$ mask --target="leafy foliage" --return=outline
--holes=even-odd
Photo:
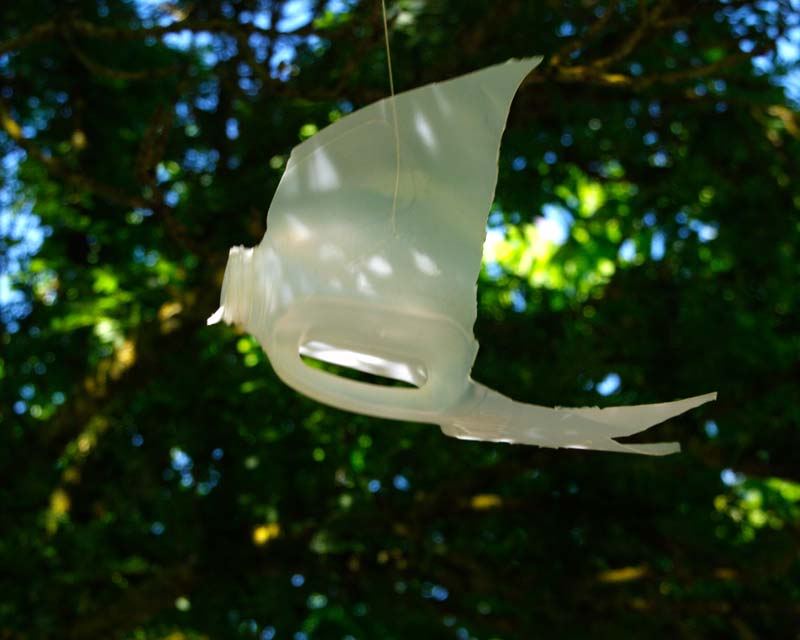
[[[792,1],[571,1],[399,0],[388,4],[396,86],[403,89],[451,77],[515,56],[546,55],[515,99],[500,158],[500,176],[479,289],[479,354],[474,377],[521,400],[556,406],[660,401],[718,389],[720,400],[658,428],[684,444],[685,453],[662,460],[455,441],[424,425],[388,423],[323,407],[283,387],[253,339],[203,322],[214,309],[229,245],[256,244],[291,147],[333,121],[388,92],[380,4],[371,0],[211,1],[30,0],[0,7],[0,322],[0,638],[27,638],[445,638],[788,637],[797,631],[800,533],[798,268],[800,123],[796,92],[800,7]]]

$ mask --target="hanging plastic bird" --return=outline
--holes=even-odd
[[[716,398],[714,393],[663,404],[605,408],[549,408],[515,402],[469,378],[478,348],[472,329],[476,318],[476,292],[487,220],[497,180],[499,148],[511,101],[520,83],[542,58],[532,58],[500,64],[445,82],[428,85],[369,105],[339,120],[294,148],[268,213],[268,231],[257,248],[232,247],[224,277],[220,307],[208,324],[221,320],[241,326],[260,342],[280,378],[288,385],[321,402],[346,410],[385,418],[439,424],[445,434],[458,438],[661,455],[679,451],[678,443],[622,444],[613,438],[631,435]],[[351,380],[306,365],[300,355],[409,383],[415,388],[388,387]]]

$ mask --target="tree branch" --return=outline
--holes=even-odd
[[[583,35],[569,40],[566,45],[553,55],[549,62],[550,66],[559,66],[563,60],[573,53],[582,49],[600,32],[606,27],[620,3],[620,0],[613,0],[606,9],[604,14],[590,26]]]
[[[648,12],[646,9],[645,0],[640,0],[641,14],[641,20],[639,24],[625,41],[619,46],[617,50],[608,56],[595,60],[591,65],[599,69],[604,69],[625,58],[632,53],[647,33],[652,24],[660,19],[667,5],[667,1],[663,1],[656,5],[652,11]]]
[[[136,625],[149,621],[156,613],[172,606],[175,598],[187,592],[195,581],[191,558],[188,561],[159,572],[149,580],[139,585],[127,589],[115,603],[98,612],[78,618],[65,637],[75,640],[98,638],[115,638]]]
[[[747,53],[738,52],[711,64],[664,73],[660,73],[639,77],[621,73],[605,72],[593,62],[587,65],[565,66],[550,65],[541,72],[535,70],[522,84],[543,84],[550,81],[566,84],[584,84],[626,89],[641,90],[660,85],[674,85],[701,78],[715,76],[720,72],[735,65],[766,53],[775,46],[774,45]]]
[[[317,33],[318,29],[312,23],[291,31],[279,31],[273,24],[268,28],[259,27],[252,23],[239,23],[224,19],[187,20],[177,21],[168,25],[136,29],[103,26],[84,20],[73,20],[67,26],[74,32],[87,37],[110,40],[123,40],[141,39],[149,37],[157,37],[186,30],[195,32],[202,31],[227,33],[233,35],[241,34],[250,35],[255,33],[269,37],[293,37],[311,35]]]
[[[102,183],[85,175],[72,171],[59,160],[43,152],[29,140],[23,137],[21,127],[13,118],[5,103],[0,100],[0,124],[7,135],[21,148],[28,154],[39,162],[52,174],[73,185],[91,192],[113,203],[132,208],[153,208],[155,203],[141,196],[130,194],[116,187]]]
[[[126,80],[124,81],[155,79],[174,74],[181,69],[181,65],[172,65],[168,67],[133,71],[116,69],[109,68],[94,61],[83,52],[74,41],[70,33],[69,29],[63,29],[64,38],[70,50],[78,61],[89,71],[98,76],[116,80]]]
[[[279,31],[272,24],[270,28],[262,28],[251,23],[245,24],[223,19],[189,20],[177,21],[167,25],[136,29],[106,26],[81,19],[75,19],[62,24],[50,21],[37,25],[26,33],[0,44],[0,55],[18,51],[30,45],[44,40],[65,29],[82,36],[91,38],[116,41],[142,39],[150,37],[157,37],[186,30],[196,32],[202,31],[249,35],[255,33],[273,38],[306,36],[318,32],[312,23],[291,31]]]
[[[20,50],[30,45],[44,40],[55,34],[57,30],[57,25],[53,22],[46,22],[36,26],[26,33],[0,44],[0,55],[2,55]]]

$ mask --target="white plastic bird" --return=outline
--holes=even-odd
[[[223,283],[220,308],[208,321],[237,323],[258,339],[282,381],[306,395],[339,408],[385,418],[439,424],[445,434],[459,438],[660,455],[679,451],[678,443],[622,444],[613,438],[631,435],[715,398],[714,393],[663,404],[605,408],[549,408],[515,402],[469,378],[478,347],[472,331],[476,316],[476,283],[480,267],[487,219],[497,180],[499,148],[511,101],[520,83],[542,58],[511,61],[445,82],[428,85],[370,105],[339,120],[294,148],[268,213],[268,231],[257,248],[231,248]],[[410,383],[414,388],[387,387],[351,380],[306,365],[301,355]]]

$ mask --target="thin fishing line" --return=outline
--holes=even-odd
[[[396,213],[400,179],[400,147],[399,130],[396,106],[389,38],[388,25],[386,10],[385,0],[381,0],[382,12],[385,40],[385,45],[387,56],[387,61],[390,89],[393,120],[394,127],[396,170],[391,219],[393,235],[397,236],[396,221]]]

